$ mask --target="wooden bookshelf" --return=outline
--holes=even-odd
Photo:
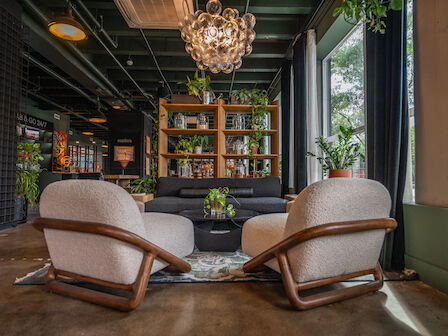
[[[250,135],[252,131],[248,129],[241,130],[237,129],[226,129],[226,118],[228,113],[252,113],[252,107],[249,105],[225,105],[223,100],[218,100],[216,104],[170,104],[164,99],[159,99],[159,152],[158,173],[160,177],[167,176],[168,170],[167,163],[169,159],[213,159],[214,163],[214,173],[215,177],[225,177],[226,160],[232,159],[236,160],[241,159],[271,160],[271,176],[279,176],[279,106],[277,101],[267,107],[270,117],[270,129],[265,131],[267,136],[271,136],[271,154],[241,155],[226,153],[226,136],[246,136]],[[193,136],[195,135],[208,135],[213,136],[213,153],[195,154],[177,154],[168,152],[168,136]],[[213,113],[214,119],[214,129],[184,129],[168,128],[168,118],[169,112],[200,113]]]

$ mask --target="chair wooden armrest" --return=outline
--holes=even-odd
[[[48,229],[86,233],[100,235],[128,243],[143,250],[144,255],[136,281],[132,284],[119,284],[74,273],[63,270],[58,270],[51,266],[46,277],[46,287],[50,290],[61,294],[126,311],[136,308],[140,303],[144,296],[151,272],[152,264],[157,257],[170,265],[171,270],[175,269],[180,272],[189,272],[191,268],[190,264],[134,233],[120,228],[105,224],[80,221],[55,219],[49,218],[36,218],[33,222],[32,226],[41,231]],[[56,280],[58,275],[68,276],[72,278],[97,284],[131,291],[133,295],[130,299],[123,297],[104,293],[60,282]]]
[[[368,292],[377,290],[383,286],[383,277],[381,267],[377,264],[376,268],[330,278],[315,280],[303,283],[297,283],[293,278],[288,259],[287,252],[291,249],[306,241],[320,237],[334,235],[340,235],[344,234],[371,230],[384,229],[389,232],[396,228],[397,224],[395,220],[391,218],[385,218],[383,219],[374,219],[354,221],[338,222],[325,224],[309,228],[296,233],[292,235],[265,251],[261,253],[246,263],[242,269],[246,272],[256,272],[260,270],[266,262],[272,259],[277,258],[286,292],[289,299],[293,306],[301,310],[308,309],[363,294]],[[361,285],[332,291],[325,293],[317,294],[302,298],[298,295],[298,291],[321,286],[369,274],[374,274],[375,281]]]

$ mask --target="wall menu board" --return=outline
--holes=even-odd
[[[135,162],[135,157],[134,153],[135,151],[135,147],[133,146],[114,146],[114,161],[119,162]]]
[[[36,117],[32,116],[19,112],[17,112],[17,122],[26,126],[29,126],[35,128],[52,132],[53,130],[53,123],[40,119]]]

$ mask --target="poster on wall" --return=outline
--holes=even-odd
[[[59,130],[55,129],[53,135],[53,171],[64,171],[65,163],[65,157],[68,155],[67,150],[67,133]]]
[[[135,146],[114,146],[114,161],[119,162],[133,162],[135,161],[134,150]]]

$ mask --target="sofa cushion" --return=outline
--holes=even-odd
[[[208,194],[210,190],[209,188],[181,188],[178,195],[179,197],[188,198],[205,198]],[[229,188],[229,194],[235,197],[252,197],[254,192],[252,188]]]
[[[157,197],[172,196],[179,196],[179,190],[183,188],[215,188],[219,187],[240,188],[253,188],[253,197],[281,197],[281,190],[280,179],[277,177],[253,178],[246,178],[242,179],[234,178],[218,178],[196,179],[190,179],[171,177],[162,177],[158,179],[157,188]]]
[[[150,212],[177,213],[183,210],[187,210],[202,209],[204,202],[204,198],[184,198],[173,196],[167,196],[165,197],[157,197],[153,200],[145,204],[145,211]],[[232,204],[237,208],[239,208],[256,211],[260,213],[272,213],[285,212],[287,201],[276,197],[249,197],[247,198],[237,198],[239,205],[233,199],[229,198],[227,202]]]

